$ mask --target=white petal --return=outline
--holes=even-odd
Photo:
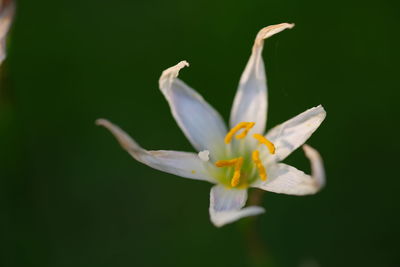
[[[183,82],[177,78],[180,69],[188,65],[187,61],[181,61],[180,63],[164,71],[161,76],[159,81],[159,85],[170,106],[173,115],[178,124],[188,139],[198,151],[209,150],[212,157],[218,158],[223,150],[224,140],[227,130],[222,118],[198,93],[189,87]]]
[[[236,94],[231,111],[230,124],[232,128],[240,122],[254,122],[256,123],[252,130],[252,132],[263,134],[265,129],[267,112],[267,92],[265,71],[262,56],[262,51],[264,43],[264,40],[281,31],[292,28],[295,24],[281,23],[283,24],[273,25],[261,29],[257,35],[252,49],[252,53],[239,82],[239,87]]]
[[[210,214],[210,218],[212,222],[215,226],[220,227],[226,224],[231,223],[244,217],[252,216],[260,214],[266,211],[262,208],[257,206],[252,206],[242,209],[246,202],[247,198],[247,190],[239,189],[228,189],[221,185],[217,185],[212,188],[210,194],[210,205],[209,210]]]
[[[308,157],[311,162],[312,176],[308,175],[301,171],[291,166],[281,163],[271,165],[268,169],[268,179],[265,181],[257,181],[252,186],[268,191],[292,195],[308,195],[317,193],[325,184],[325,177],[323,163],[320,155],[316,150],[305,144],[303,148],[307,157]]]
[[[275,155],[263,155],[263,157],[266,157],[268,161],[281,161],[287,157],[291,153],[307,141],[307,140],[320,125],[325,118],[326,117],[326,113],[323,107],[320,105],[310,109],[283,123],[277,126],[272,129],[267,133],[266,138],[272,142],[275,146],[276,150]]]
[[[98,119],[95,124],[103,126],[109,130],[119,142],[123,149],[125,149],[132,157],[138,161],[155,169],[182,177],[199,180],[214,182],[205,167],[205,163],[199,158],[197,154],[193,153],[173,151],[166,151],[162,150],[158,151],[147,151],[142,148],[127,134],[121,129],[119,127],[104,119]]]

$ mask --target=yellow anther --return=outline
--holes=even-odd
[[[229,160],[220,160],[215,163],[215,166],[220,167],[227,167],[234,166],[234,172],[233,176],[231,180],[231,185],[232,187],[236,187],[239,184],[240,180],[241,170],[243,163],[243,157],[238,157],[240,158],[236,158]]]
[[[265,169],[259,157],[259,152],[258,150],[254,150],[252,154],[252,159],[256,166],[259,172],[259,173],[261,180],[266,181],[267,179],[267,174]]]
[[[219,167],[223,167],[234,166],[236,163],[238,159],[239,158],[234,158],[236,159],[226,160],[220,160],[215,163],[215,166]]]
[[[238,139],[242,139],[245,138],[250,130],[255,124],[254,122],[247,122],[245,126],[243,131],[239,134],[235,136],[237,140]]]
[[[234,173],[233,177],[231,181],[231,185],[232,187],[236,187],[239,183],[240,181],[241,170],[243,162],[243,157],[239,157],[235,165]]]
[[[244,129],[243,132],[237,135],[236,136],[237,139],[240,139],[245,138],[249,131],[255,124],[254,122],[241,122],[231,129],[225,137],[225,143],[228,144],[230,143],[233,137],[239,130]]]
[[[259,134],[253,134],[253,137],[259,141],[260,143],[265,145],[269,150],[271,154],[275,154],[275,148],[274,144],[267,139],[263,136]]]

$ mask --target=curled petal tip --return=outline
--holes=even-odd
[[[159,83],[160,87],[163,87],[165,82],[175,78],[178,77],[179,73],[179,72],[182,68],[190,66],[189,65],[189,64],[186,60],[182,60],[184,61],[181,61],[177,64],[163,71],[161,76],[159,80]]]
[[[312,176],[318,188],[318,190],[323,187],[326,183],[325,172],[321,155],[320,154],[317,150],[306,144],[305,143],[302,147],[307,158],[310,160],[311,164],[311,168]]]
[[[185,60],[181,61],[176,65],[178,65],[183,66],[180,68],[186,67],[184,66],[188,67],[189,65],[189,63]]]
[[[255,46],[262,46],[264,40],[286,29],[290,29],[294,27],[296,25],[293,23],[280,23],[282,24],[271,25],[261,29],[258,33],[255,42]]]
[[[165,77],[170,76],[172,76],[174,78],[178,76],[179,72],[182,68],[190,66],[188,65],[190,64],[186,61],[185,60],[181,61],[177,64],[163,71],[162,75],[161,76],[160,80]]]
[[[181,61],[177,64],[175,66],[171,67],[168,69],[166,70],[171,70],[172,73],[175,73],[175,71],[178,75],[179,70],[180,70],[185,67],[189,67],[189,63],[185,60]]]
[[[312,154],[315,150],[316,153],[315,149],[314,149],[310,146],[306,144],[305,143],[302,147],[304,151],[305,154],[307,154],[305,155],[309,157],[311,153]]]

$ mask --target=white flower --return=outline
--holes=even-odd
[[[322,106],[312,108],[273,128],[264,135],[266,121],[267,101],[266,80],[263,61],[261,55],[265,39],[283,30],[293,28],[293,24],[283,23],[264,28],[257,34],[250,58],[240,80],[239,87],[234,100],[230,120],[230,132],[226,127],[222,118],[199,94],[177,78],[179,71],[189,63],[183,61],[163,72],[159,81],[160,88],[169,104],[174,118],[190,142],[199,153],[171,151],[148,151],[142,148],[119,127],[104,119],[97,120],[97,124],[105,127],[110,130],[122,146],[136,160],[156,169],[187,178],[206,181],[216,184],[211,188],[209,209],[211,220],[218,227],[245,217],[264,213],[263,207],[252,206],[243,208],[247,199],[247,187],[253,187],[272,192],[294,195],[314,194],[320,190],[325,181],[323,164],[319,153],[308,145],[303,146],[306,156],[311,160],[312,176],[308,175],[293,167],[280,162],[305,142],[324,120],[326,113]]]

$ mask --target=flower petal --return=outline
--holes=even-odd
[[[247,190],[243,189],[228,189],[221,185],[217,185],[212,188],[210,194],[210,205],[209,210],[210,214],[210,218],[212,222],[215,226],[220,227],[226,224],[231,223],[244,217],[252,216],[260,214],[266,211],[262,207],[254,206],[247,207],[243,209],[241,208],[245,205],[247,198]]]
[[[262,56],[262,51],[264,43],[264,39],[268,38],[275,34],[287,29],[294,27],[294,24],[282,23],[283,24],[272,25],[261,29],[257,35],[252,49],[252,53],[239,82],[239,87],[236,94],[231,111],[230,124],[232,128],[240,122],[254,122],[256,123],[252,130],[254,132],[263,134],[265,130],[267,111],[267,90],[265,72]]]
[[[219,157],[224,150],[220,148],[224,143],[224,138],[227,132],[226,127],[220,115],[195,91],[189,87],[183,82],[177,78],[180,69],[188,65],[187,61],[181,61],[180,63],[164,71],[160,77],[159,84],[161,90],[169,104],[173,115],[175,119],[187,138],[198,151],[209,150],[212,157]]]
[[[162,150],[158,151],[147,151],[140,147],[130,136],[117,126],[104,119],[98,119],[95,124],[103,126],[109,130],[119,142],[123,149],[125,149],[132,157],[138,161],[155,169],[179,176],[192,179],[208,181],[214,183],[213,179],[209,174],[205,166],[206,163],[201,160],[197,154],[193,153],[174,151],[166,151]]]
[[[15,2],[10,0],[8,1],[0,1],[0,64],[3,62],[6,56],[6,42],[7,34],[8,32],[14,16],[15,10]]]
[[[310,146],[306,144],[302,147],[305,153],[306,157],[310,160],[311,164],[312,176],[315,180],[317,184],[321,187],[325,186],[326,182],[325,177],[325,172],[323,162],[319,152]]]
[[[275,146],[276,150],[274,155],[265,155],[266,151],[264,151],[264,155],[268,161],[281,161],[287,157],[291,153],[307,141],[307,140],[320,125],[325,118],[326,117],[326,113],[323,107],[320,104],[319,106],[309,109],[293,118],[277,126],[272,129],[267,133],[266,138],[272,142]]]
[[[307,157],[308,157],[311,163],[312,175],[308,175],[301,171],[291,166],[281,163],[271,165],[268,169],[268,179],[265,181],[256,181],[252,186],[268,191],[278,193],[293,195],[308,195],[317,193],[325,184],[325,174],[322,160],[320,154],[314,149],[308,145],[304,145],[303,148]]]

